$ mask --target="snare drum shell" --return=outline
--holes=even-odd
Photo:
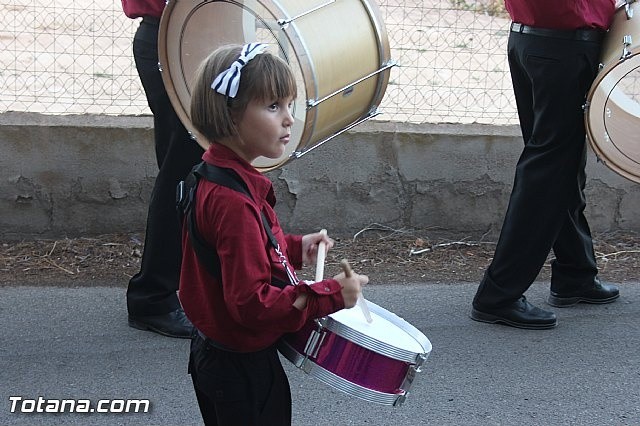
[[[406,362],[393,359],[356,344],[326,329],[323,329],[324,337],[317,354],[308,357],[313,363],[350,382],[368,389],[390,394],[403,394],[401,386],[408,372],[410,364]],[[304,354],[308,338],[316,328],[315,324],[310,323],[298,333],[289,335],[284,339],[297,353]]]
[[[382,321],[380,330],[388,330],[393,327],[392,333],[400,333],[413,344],[405,346],[406,342],[397,346],[389,342],[382,341],[352,327],[353,323],[345,323],[350,317],[341,314],[352,310],[344,310],[307,324],[300,331],[286,335],[281,340],[279,347],[281,353],[297,367],[341,391],[368,401],[386,405],[397,405],[401,404],[410,388],[416,372],[421,371],[422,363],[426,360],[432,349],[430,341],[421,332],[401,318],[370,301],[366,301],[374,319],[371,324],[375,327],[377,321]]]

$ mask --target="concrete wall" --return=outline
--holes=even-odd
[[[282,221],[291,232],[303,232],[324,228],[335,234],[356,232],[373,223],[399,228],[433,228],[460,235],[498,234],[510,191],[514,166],[522,145],[518,126],[501,127],[480,125],[425,125],[372,121],[360,126],[281,168],[267,173],[274,183],[279,202],[277,209]],[[58,116],[24,113],[0,113],[0,239],[76,236],[144,230],[147,204],[157,167],[153,155],[151,117]],[[588,214],[593,231],[640,230],[640,186],[617,175],[598,162],[590,151],[587,188]]]

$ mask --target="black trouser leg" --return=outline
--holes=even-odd
[[[254,426],[287,426],[291,424],[291,397],[289,383],[275,347],[252,353],[237,353],[221,350],[204,341],[201,337],[197,336],[192,340],[189,364],[189,369],[200,409],[205,425],[209,426],[214,425],[227,426],[231,425]]]
[[[554,273],[572,276],[576,282],[595,274],[595,262],[589,229],[583,214],[584,202],[585,135],[583,105],[586,94],[595,76],[600,47],[597,43],[548,38],[515,33],[510,33],[508,55],[516,101],[525,145],[516,167],[514,183],[507,211],[493,260],[486,272],[474,300],[475,306],[504,306],[519,298],[535,280],[552,248],[556,250],[558,262],[554,263]]]
[[[579,287],[590,287],[598,272],[590,229],[584,214],[586,203],[584,195],[584,189],[586,181],[585,167],[586,161],[586,146],[584,148],[577,184],[580,189],[578,195],[574,200],[566,214],[566,218],[553,246],[555,257],[552,263],[551,290],[555,292],[569,292]]]
[[[203,150],[190,136],[178,118],[167,95],[158,66],[158,26],[142,22],[135,36],[133,47],[136,66],[147,97],[148,103],[154,117],[155,150],[159,169],[151,196],[148,212],[144,250],[140,271],[130,280],[127,292],[127,303],[129,314],[140,316],[165,314],[180,307],[176,294],[179,278],[180,240],[175,203],[175,192],[177,183],[184,178],[195,164],[200,161]]]

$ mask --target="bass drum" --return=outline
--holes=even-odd
[[[601,60],[602,67],[588,94],[585,121],[588,139],[599,160],[620,175],[640,184],[640,42],[640,8],[635,1],[624,5],[617,9],[612,25],[604,41]]]
[[[159,39],[159,57],[163,80],[171,101],[181,121],[203,148],[207,145],[193,128],[189,117],[192,80],[199,65],[212,51],[223,45],[262,42],[270,45],[269,50],[286,60],[291,67],[298,85],[298,98],[294,105],[291,142],[287,145],[284,155],[277,159],[259,157],[253,165],[262,172],[274,169],[300,156],[350,128],[378,114],[377,110],[388,84],[389,70],[395,64],[390,59],[388,38],[378,7],[370,1],[356,0],[295,0],[181,1],[175,0],[168,2],[160,22]]]

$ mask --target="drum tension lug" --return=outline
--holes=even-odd
[[[307,363],[306,360],[310,358],[316,358],[326,335],[323,325],[317,320],[318,328],[310,333],[310,334],[304,349],[305,358],[302,363],[301,367],[307,374],[312,367],[312,363]]]
[[[632,36],[628,34],[623,37],[623,51],[620,60],[624,60],[628,58],[631,54],[629,48],[633,43]]]
[[[403,405],[406,399],[406,394],[401,394],[403,395],[399,395],[398,398],[394,401],[393,406],[399,406]]]
[[[421,368],[422,366],[426,361],[428,357],[428,354],[427,354],[422,353],[417,355],[415,365],[414,367],[416,372],[420,372],[422,371]]]
[[[625,12],[627,19],[628,20],[632,19],[634,14],[634,11],[630,4],[636,0],[626,0],[625,6]]]

